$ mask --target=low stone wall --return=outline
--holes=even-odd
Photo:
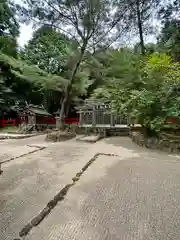
[[[129,128],[111,128],[107,130],[107,136],[129,136]]]
[[[140,146],[149,148],[153,149],[157,149],[170,153],[180,153],[180,136],[176,136],[169,134],[161,134],[161,136],[159,138],[155,137],[147,137],[140,132],[131,132],[130,136],[131,136],[133,142],[134,142]]]
[[[64,131],[54,131],[47,133],[46,137],[46,141],[57,142],[69,140],[76,137],[76,133],[72,132]]]
[[[115,127],[111,128],[95,127],[94,128],[79,127],[78,129],[77,127],[76,133],[78,134],[82,134],[86,135],[91,134],[96,134],[100,135],[104,137],[109,136],[129,136],[129,128],[121,128]]]
[[[87,128],[83,127],[77,128],[79,127],[73,127],[75,128],[66,129],[63,131],[59,131],[56,129],[53,130],[53,131],[49,129],[46,131],[47,135],[46,137],[46,141],[50,141],[54,142],[65,141],[73,138],[77,136],[75,135],[83,135],[87,136],[92,135],[97,136],[100,138],[102,138],[110,136],[129,136],[129,128],[125,127],[125,128]]]

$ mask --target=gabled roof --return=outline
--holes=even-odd
[[[36,114],[34,115],[49,116],[53,116],[51,114],[46,111],[43,107],[39,106],[32,105],[28,105],[23,111],[22,113],[30,112]]]
[[[53,116],[45,110],[46,109],[40,108],[30,107],[29,110],[37,115],[51,116]]]

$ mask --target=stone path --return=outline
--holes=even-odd
[[[179,239],[180,233],[179,222],[180,224],[180,211],[178,210],[180,203],[180,160],[178,156],[163,153],[140,148],[132,143],[130,139],[126,138],[110,138],[93,144],[78,142],[73,140],[61,143],[49,144],[46,149],[4,164],[4,171],[3,175],[0,179],[0,240],[8,240],[17,238],[19,233],[25,225],[43,209],[46,205],[63,187],[72,182],[72,179],[96,154],[97,158],[83,172],[76,182],[70,188],[65,197],[37,227],[33,227],[24,240],[82,240],[91,239],[102,240],[106,239],[119,240],[160,240]]]

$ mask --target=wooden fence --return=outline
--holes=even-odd
[[[5,128],[5,127],[9,127],[18,126],[20,123],[21,125],[21,120],[19,119],[11,119],[9,120],[0,120],[0,127]],[[64,120],[64,124],[70,125],[74,124],[78,125],[79,123],[79,118],[65,118]],[[49,117],[45,117],[44,120],[44,122],[48,125],[54,126],[55,128],[56,124],[56,118]]]
[[[80,116],[79,125],[83,126],[88,125],[96,126],[97,125],[108,125],[112,126],[119,125],[126,125],[128,124],[128,120],[126,116],[122,115],[116,115],[109,113],[104,112],[103,108],[102,110],[94,111],[80,111]]]

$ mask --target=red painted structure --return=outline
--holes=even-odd
[[[21,122],[21,120],[19,119],[11,119],[9,120],[0,120],[0,124],[2,128],[12,126],[18,126]],[[78,125],[79,123],[79,118],[65,118],[64,120],[64,124],[68,124],[69,125],[74,124]],[[56,118],[50,117],[44,117],[43,121],[44,120],[45,123],[46,121],[47,125],[56,125]]]
[[[177,117],[168,117],[166,120],[167,123],[175,124],[179,124],[180,122],[179,118]]]
[[[79,123],[79,118],[65,118],[64,120],[64,124],[68,124],[69,125],[74,124],[78,125]]]
[[[0,120],[0,127],[4,128],[5,127],[13,126],[17,126],[22,122],[21,119],[11,119],[9,120]],[[79,118],[65,118],[64,120],[64,124],[70,125],[73,124],[79,125]],[[55,127],[56,123],[56,118],[52,117],[43,117],[44,122],[48,124],[46,125],[54,125]],[[174,124],[178,124],[180,123],[177,118],[178,117],[169,117],[166,119],[166,123]]]
[[[1,126],[2,128],[10,126],[17,126],[19,124],[18,121],[19,120],[13,119],[9,120],[1,120]]]

